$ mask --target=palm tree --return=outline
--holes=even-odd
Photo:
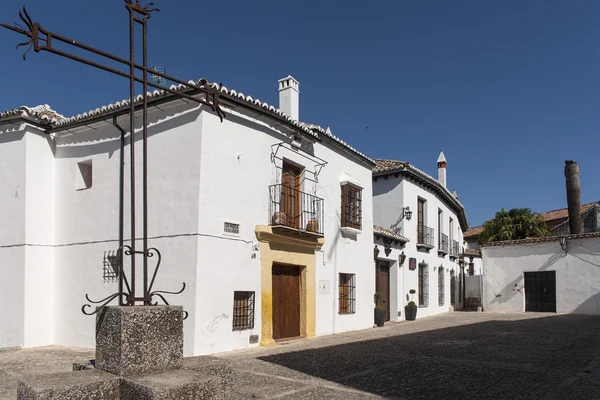
[[[497,241],[524,239],[534,237],[542,237],[552,235],[545,223],[538,214],[532,213],[530,209],[526,208],[515,208],[508,211],[504,209],[496,213],[494,218],[485,222],[483,226],[484,230],[479,234],[478,239],[480,244]]]

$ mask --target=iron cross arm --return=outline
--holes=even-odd
[[[125,78],[132,79],[140,83],[145,83],[149,86],[195,102],[209,106],[219,117],[222,122],[226,115],[220,106],[219,91],[220,85],[212,88],[204,78],[197,83],[191,81],[187,82],[151,69],[146,66],[133,63],[134,69],[145,74],[150,73],[183,86],[183,89],[163,87],[129,72],[124,72],[106,65],[98,63],[80,56],[58,49],[54,46],[56,42],[68,45],[106,58],[127,67],[132,67],[132,62],[123,58],[95,48],[46,30],[39,23],[33,22],[24,5],[23,9],[19,11],[19,16],[28,29],[18,24],[12,26],[0,22],[0,26],[28,37],[27,41],[19,43],[16,47],[28,46],[23,55],[24,60],[28,52],[32,49],[36,52],[46,51],[114,74]],[[127,1],[128,5],[137,12],[142,12],[145,8]],[[199,98],[183,92],[187,90],[204,94],[204,98]],[[148,13],[158,9],[146,9]]]

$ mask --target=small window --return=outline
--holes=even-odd
[[[234,294],[233,319],[233,330],[236,331],[250,329],[254,329],[254,304],[255,292],[245,291],[235,291]]]
[[[339,273],[339,314],[351,314],[355,313],[355,275],[351,274]]]
[[[345,184],[341,186],[342,192],[342,205],[341,226],[361,230],[362,220],[362,190],[349,184]]]
[[[83,190],[88,189],[92,187],[92,160],[87,160],[78,163],[77,186],[76,185],[77,190]]]
[[[472,262],[468,264],[469,272],[469,276],[474,276],[474,263]]]

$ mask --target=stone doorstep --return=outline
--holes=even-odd
[[[30,375],[18,383],[17,398],[21,400],[135,400],[149,400],[160,399],[169,400],[204,399],[227,400],[232,398],[234,386],[234,371],[228,362],[209,356],[189,358],[185,360],[183,369],[173,370],[131,377],[120,377],[94,368],[86,364],[74,364],[74,368],[83,366],[87,368],[78,371],[36,375]]]
[[[184,369],[180,370],[171,370],[138,377],[130,377],[122,378],[121,393],[121,399],[126,400],[184,400],[203,399],[226,400],[231,399],[233,395],[233,385],[224,378],[217,376],[206,375],[196,371]]]
[[[18,382],[17,391],[17,399],[22,400],[117,400],[120,398],[121,384],[121,380],[114,375],[98,370],[92,369],[83,371],[33,375],[28,376]]]

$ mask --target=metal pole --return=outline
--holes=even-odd
[[[117,117],[113,117],[113,124],[120,132],[120,157],[119,180],[119,246],[118,255],[120,264],[119,269],[119,293],[123,293],[123,248],[122,248],[124,240],[124,160],[125,132],[117,123]],[[119,296],[119,305],[123,306],[123,296]]]
[[[145,16],[142,22],[143,40],[143,64],[144,68],[143,73],[143,249],[144,253],[143,258],[143,274],[144,290],[143,294],[144,300],[144,304],[151,304],[148,294],[148,210],[147,187],[148,183],[147,174],[147,125],[148,121],[147,116],[147,99],[146,95],[147,91],[147,23],[147,17]]]
[[[133,10],[128,7],[130,21],[130,150],[131,198],[131,271],[130,279],[131,281],[131,291],[128,297],[128,305],[135,305],[135,254],[136,227],[135,226],[135,153],[134,144],[135,140],[134,136],[135,126],[135,78],[134,80],[135,70],[134,29],[134,19]]]

